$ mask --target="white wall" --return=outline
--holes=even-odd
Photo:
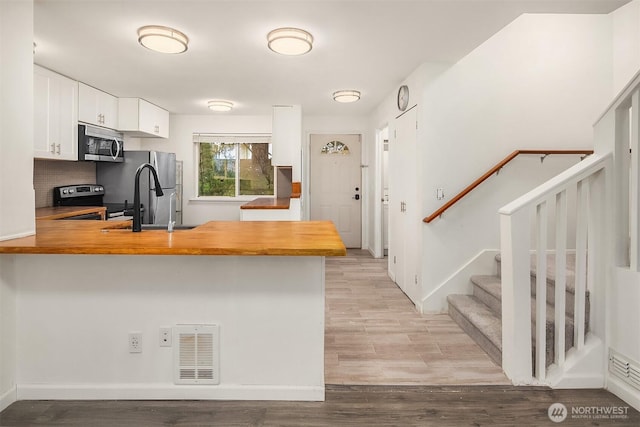
[[[28,1],[2,1],[0,8],[0,102],[0,240],[26,235],[33,234],[35,225],[35,203],[33,187],[33,2]]]
[[[640,0],[635,0],[612,12],[613,30],[613,95],[618,94],[631,79],[640,69]]]
[[[207,115],[170,115],[170,136],[169,140],[157,139],[140,139],[140,149],[175,152],[177,160],[183,160],[183,223],[188,224],[199,224],[214,220],[228,220],[235,221],[240,219],[240,211],[239,206],[248,200],[218,201],[197,200],[197,166],[196,149],[193,139],[193,133],[271,133],[272,121],[271,115],[259,116]]]
[[[34,233],[35,203],[33,185],[33,5],[31,0],[23,1],[0,1],[0,240]],[[15,282],[12,275],[12,259],[4,258],[0,263],[0,412],[15,399],[16,367],[16,311]]]
[[[424,90],[420,121],[422,130],[418,144],[422,166],[422,194],[428,195],[423,202],[424,217],[428,215],[515,149],[532,149],[589,148],[593,147],[592,124],[611,99],[612,85],[612,34],[610,17],[601,15],[522,15],[444,73]],[[497,214],[492,210],[484,210],[476,205],[485,202],[476,196],[471,196],[475,202],[453,207],[451,213],[445,213],[443,220],[423,227],[423,295],[427,295],[459,267],[482,249],[495,247],[497,243]],[[460,233],[458,221],[449,225],[449,219],[467,214],[474,226],[483,229],[489,224],[496,225],[496,239],[490,239],[483,233]],[[516,181],[529,182],[539,168],[520,168],[508,185],[515,185]],[[443,188],[447,199],[440,201],[435,199],[436,188]]]
[[[402,85],[408,85],[410,92],[409,107],[422,103],[422,93],[425,87],[439,75],[452,65],[445,63],[424,63],[417,68],[390,93],[385,98],[371,115],[369,119],[369,138],[370,142],[364,160],[369,166],[367,170],[367,183],[371,196],[363,201],[370,213],[370,219],[366,233],[368,237],[368,250],[377,257],[383,257],[382,238],[381,240],[383,222],[381,201],[383,197],[382,148],[382,141],[376,140],[376,136],[379,131],[393,125],[394,121],[401,113],[397,107],[397,89]],[[422,128],[418,128],[418,136],[422,132]]]

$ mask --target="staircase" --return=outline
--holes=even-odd
[[[447,296],[450,315],[461,327],[497,364],[502,365],[502,304],[501,299],[502,287],[500,275],[493,276],[478,275],[470,277],[473,285],[473,295],[451,295]],[[555,359],[554,319],[555,279],[555,255],[547,255],[547,287],[546,362],[548,367]],[[574,311],[575,289],[575,254],[567,254],[566,289],[565,340],[567,350],[574,344]],[[531,279],[532,311],[532,336],[535,337],[535,294],[536,272],[536,256],[532,254],[530,275]],[[587,290],[586,299],[585,327],[588,332],[589,306],[589,295]],[[496,261],[500,273],[501,258],[498,253]],[[532,348],[535,356],[535,341]]]

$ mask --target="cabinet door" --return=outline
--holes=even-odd
[[[98,90],[85,84],[80,82],[79,84],[78,107],[78,120],[82,122],[88,123],[100,126],[102,125],[100,113],[98,111]]]
[[[118,99],[107,93],[87,85],[83,83],[79,83],[78,118],[79,121],[113,129],[117,129],[118,125]]]
[[[113,129],[118,129],[118,101],[117,97],[115,97],[105,92],[97,91],[98,92],[97,96],[98,108],[99,113],[102,115],[102,122],[101,126]]]
[[[34,157],[70,160],[77,160],[77,104],[78,86],[77,82],[35,65],[34,70]]]
[[[39,158],[52,158],[55,154],[55,147],[50,141],[50,136],[49,132],[50,126],[50,119],[49,115],[50,107],[49,97],[50,93],[49,89],[50,79],[48,75],[40,67],[34,66],[34,157]]]
[[[299,161],[301,145],[301,111],[299,106],[273,106],[272,139],[272,164],[275,166],[294,166],[294,173],[299,173]]]
[[[62,159],[69,160],[78,160],[78,140],[77,113],[78,83],[70,79],[63,77],[55,78],[56,84],[56,96],[57,100],[54,107],[55,111],[55,119],[58,123],[57,128],[57,133],[56,152]],[[57,144],[60,144],[58,148]]]
[[[139,130],[149,134],[151,136],[155,136],[167,138],[168,134],[169,115],[167,111],[160,108],[140,98],[139,103]]]

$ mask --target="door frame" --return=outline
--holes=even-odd
[[[311,135],[342,135],[346,134],[353,135],[359,135],[361,143],[360,173],[361,189],[361,198],[362,202],[361,209],[361,240],[360,249],[366,249],[368,245],[368,236],[365,231],[368,230],[369,214],[369,204],[370,198],[368,182],[368,166],[363,159],[367,158],[366,154],[368,150],[365,138],[365,132],[361,130],[357,131],[328,131],[326,130],[318,131],[306,130],[302,150],[303,163],[302,186],[302,219],[308,221],[310,217],[310,195],[309,191],[310,175],[310,151]]]

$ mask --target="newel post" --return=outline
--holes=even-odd
[[[532,374],[531,321],[530,249],[531,231],[530,224],[531,212],[525,208],[508,213],[500,212],[501,243],[502,309],[502,366],[505,373],[515,385],[531,384],[533,379]]]

